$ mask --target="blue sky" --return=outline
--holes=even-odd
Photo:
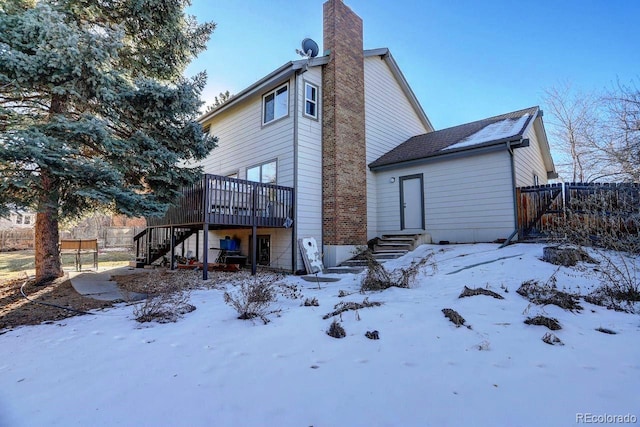
[[[625,83],[640,80],[640,0],[569,0],[507,1],[447,0],[414,1],[402,0],[344,0],[346,4],[364,20],[364,49],[388,46],[436,130],[535,105],[544,107],[544,90],[563,82],[571,82],[574,88],[587,92],[610,87],[618,80]],[[295,52],[303,38],[311,37],[322,47],[322,0],[219,1],[193,0],[188,12],[202,21],[215,21],[218,25],[206,49],[187,69],[188,76],[206,69],[209,82],[203,95],[208,104],[221,91],[237,93],[286,62],[300,58]]]

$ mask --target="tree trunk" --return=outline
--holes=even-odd
[[[41,195],[38,211],[36,216],[35,235],[35,253],[36,283],[41,283],[52,280],[63,275],[60,259],[58,245],[59,239],[58,208],[57,189],[47,171],[42,171],[41,176],[43,191]]]
[[[58,185],[47,169],[43,167],[40,171],[41,185],[35,227],[35,251],[36,283],[40,284],[50,281],[63,275],[58,247],[59,235],[58,211],[59,207],[59,192]],[[66,96],[53,94],[49,111],[50,119],[66,111]]]
[[[57,208],[46,207],[42,212],[38,212],[36,217],[35,236],[35,253],[36,283],[42,283],[50,281],[63,275],[58,248],[58,242],[59,234],[58,229]]]

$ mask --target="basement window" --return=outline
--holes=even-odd
[[[318,118],[318,87],[307,82],[305,82],[305,108],[304,115],[310,117],[314,119]]]
[[[288,84],[285,84],[263,96],[263,124],[267,124],[285,116],[288,115]]]

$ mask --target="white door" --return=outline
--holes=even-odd
[[[408,176],[400,177],[401,229],[424,229],[424,203],[423,180],[423,174],[417,174]]]

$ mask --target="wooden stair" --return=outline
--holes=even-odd
[[[136,258],[135,267],[140,268],[146,265],[150,265],[164,256],[171,251],[171,236],[169,236],[149,248],[149,257],[143,256]],[[178,246],[184,242],[198,230],[196,229],[180,229],[175,232],[173,247]],[[144,237],[148,231],[148,230],[144,230],[134,237],[134,241],[138,241]]]

